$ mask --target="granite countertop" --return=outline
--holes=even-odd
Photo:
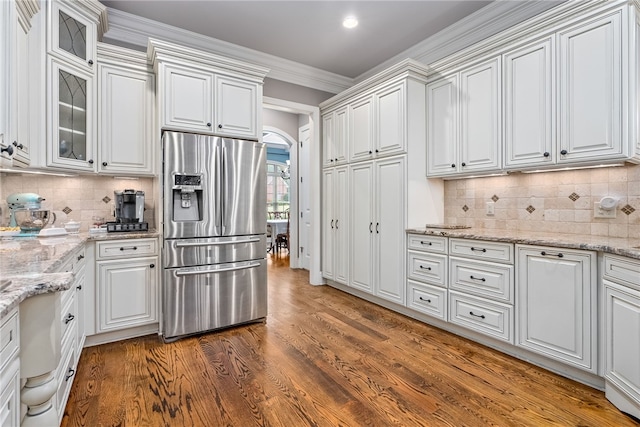
[[[0,320],[26,298],[45,293],[62,291],[69,289],[74,280],[73,273],[59,271],[74,253],[90,241],[96,241],[159,237],[158,231],[151,230],[147,232],[102,233],[98,234],[82,233],[51,237],[19,237],[1,238],[0,243],[0,281],[8,280],[12,282],[4,289],[0,290]]]
[[[455,229],[437,228],[411,228],[406,230],[407,233],[430,235],[492,241],[556,247],[560,248],[579,249],[597,251],[625,256],[636,259],[640,259],[640,238],[632,239],[616,238],[601,236],[555,233],[532,231],[520,231],[474,228]]]

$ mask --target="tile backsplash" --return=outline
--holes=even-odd
[[[612,237],[630,238],[640,238],[640,165],[628,165],[616,167],[525,174],[518,173],[505,176],[463,179],[445,181],[445,217],[447,222],[484,228],[526,231],[540,231],[576,234],[588,234]],[[619,199],[615,219],[594,218],[594,203],[600,201],[603,196],[612,196]],[[486,202],[494,202],[495,215],[487,216],[486,211]]]
[[[103,218],[107,221],[114,221],[114,191],[128,189],[141,190],[145,192],[145,205],[144,220],[149,222],[150,227],[155,227],[155,215],[156,199],[154,183],[153,178],[140,178],[134,180],[100,176],[89,176],[67,177],[10,173],[1,173],[0,178],[0,225],[4,226],[8,225],[9,216],[6,198],[9,194],[21,192],[37,193],[44,198],[43,209],[48,209],[54,211],[58,217],[56,224],[72,220],[81,221],[81,231],[87,231],[94,222],[94,217]]]

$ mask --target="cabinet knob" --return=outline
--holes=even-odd
[[[379,150],[377,149],[374,151],[377,153],[379,153]]]
[[[545,157],[549,157],[550,155],[550,153],[548,152],[544,152],[543,155]]]
[[[569,152],[565,149],[564,149],[563,150],[562,149],[560,153],[561,155],[565,155]]]
[[[155,266],[155,264],[150,264],[150,268],[154,268]]]
[[[82,290],[82,285],[80,285],[75,288],[78,290]]]
[[[373,151],[369,150],[369,154],[372,154],[372,152]]]
[[[94,160],[93,159],[89,159],[88,162],[89,164],[93,164],[94,162]]]
[[[109,164],[106,162],[102,162],[102,166],[105,167]]]
[[[79,261],[85,258],[85,256],[83,255],[79,255],[77,258],[78,262]]]
[[[17,148],[21,150],[22,150],[24,146],[20,143],[19,145],[16,140],[11,144]]]
[[[65,377],[65,381],[67,381],[75,374],[75,370],[69,367],[67,375]]]
[[[5,152],[7,152],[9,156],[13,155],[14,150],[12,145],[10,145],[5,148],[0,149],[0,153]]]
[[[454,168],[457,166],[455,164],[451,164],[451,167]]]
[[[222,124],[218,124],[218,128],[221,129],[223,128],[223,125]]]
[[[91,59],[89,59],[88,62],[89,65],[93,65],[94,63],[95,62]]]
[[[461,166],[465,167],[463,166],[466,166],[466,164],[467,163],[463,162],[462,161]]]
[[[330,159],[330,162],[334,162],[334,160],[332,159]]]
[[[211,127],[212,126],[211,122],[209,122],[205,125],[208,127]]]

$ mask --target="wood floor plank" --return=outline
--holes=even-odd
[[[269,258],[269,313],[267,321],[188,338],[167,345],[154,335],[84,349],[63,419],[62,426],[171,426],[243,427],[256,426],[290,427],[317,426],[448,426],[557,426],[631,427],[640,425],[611,405],[601,392],[522,361],[325,286],[310,286],[306,271],[288,269],[288,258],[280,254]]]

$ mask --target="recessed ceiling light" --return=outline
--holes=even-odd
[[[343,21],[343,26],[346,28],[350,29],[355,28],[358,24],[358,20],[353,16],[347,16]]]

